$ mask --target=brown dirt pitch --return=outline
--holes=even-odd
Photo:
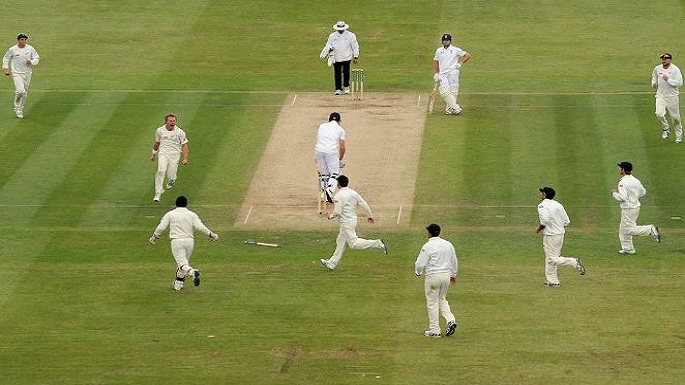
[[[388,93],[367,93],[361,101],[354,100],[350,95],[338,96],[320,93],[291,94],[282,108],[234,225],[239,228],[268,230],[317,230],[336,227],[338,222],[326,220],[317,210],[319,194],[317,169],[314,153],[318,125],[327,121],[330,113],[337,110],[341,115],[341,124],[346,131],[346,166],[341,172],[350,178],[350,186],[361,194],[369,204],[376,220],[375,226],[384,228],[407,227],[412,209],[419,157],[425,121],[425,106],[419,107],[419,95]]]

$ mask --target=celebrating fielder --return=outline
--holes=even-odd
[[[445,100],[446,104],[445,114],[449,115],[453,114],[458,115],[462,110],[458,103],[459,81],[460,68],[472,58],[469,53],[458,47],[452,45],[452,37],[449,33],[442,36],[442,46],[436,50],[434,58],[434,79],[438,85],[438,90],[441,97]]]
[[[150,161],[154,162],[157,157],[158,165],[155,177],[155,194],[152,201],[159,202],[165,187],[170,190],[176,182],[179,161],[182,153],[183,157],[181,164],[185,165],[188,163],[189,151],[187,144],[188,140],[185,133],[180,127],[176,126],[177,118],[175,114],[170,113],[165,116],[165,125],[158,127],[155,132],[155,140],[152,146],[152,153],[150,157]],[[168,183],[164,186],[165,174],[168,178]]]
[[[219,236],[206,227],[197,214],[187,209],[187,198],[184,196],[179,196],[176,200],[176,208],[170,211],[165,214],[149,239],[150,244],[155,244],[167,227],[169,228],[169,236],[171,239],[171,250],[177,265],[176,277],[173,284],[173,288],[178,291],[183,288],[186,275],[192,277],[195,286],[199,286],[200,282],[200,272],[189,265],[189,259],[191,258],[194,248],[194,228],[207,235],[213,241],[218,240]]]
[[[17,37],[17,44],[9,48],[3,57],[2,67],[5,75],[12,76],[15,89],[14,108],[15,116],[22,120],[26,100],[31,80],[33,67],[39,63],[40,58],[37,52],[32,46],[27,44],[28,35],[24,33],[19,33]]]
[[[675,143],[681,143],[683,134],[682,123],[679,108],[679,89],[683,84],[683,79],[680,69],[675,65],[671,63],[672,57],[671,53],[664,53],[659,56],[663,63],[655,67],[652,74],[652,87],[656,92],[655,97],[656,101],[655,113],[658,120],[662,127],[662,139],[668,139],[670,132],[670,128],[669,123],[666,117],[666,111],[671,116],[675,130]]]
[[[339,123],[341,120],[340,113],[334,112],[330,114],[328,123],[321,124],[318,129],[317,142],[315,146],[315,154],[319,172],[320,180],[320,187],[322,191],[322,195],[328,203],[332,203],[336,181],[342,167],[344,167],[344,156],[346,151],[345,142],[346,134],[343,128]]]

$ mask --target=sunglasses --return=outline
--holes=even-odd
[[[663,60],[666,59],[672,59],[672,57],[668,56],[663,56],[659,57]]]

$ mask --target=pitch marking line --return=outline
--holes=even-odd
[[[244,221],[243,224],[246,224],[247,223],[252,211],[254,206],[251,206],[250,209],[249,209]]]
[[[396,224],[399,224],[401,219],[402,211],[403,207],[401,204],[398,211],[398,214]]]
[[[295,94],[292,102],[291,106],[295,106],[296,101],[298,96],[296,95],[298,94]]]

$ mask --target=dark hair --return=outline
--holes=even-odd
[[[343,175],[339,175],[336,179],[340,187],[347,187],[349,184],[349,179],[347,176]]]
[[[187,198],[184,196],[178,196],[176,200],[176,207],[187,207]]]
[[[436,237],[440,235],[441,229],[439,225],[435,224],[431,224],[427,226],[426,229],[432,237]]]
[[[332,112],[329,117],[329,122],[335,120],[336,122],[340,122],[341,121],[341,117],[339,113],[335,112]]]
[[[540,192],[545,194],[545,198],[552,200],[555,196],[556,194],[555,190],[551,187],[544,187],[539,189]]]

